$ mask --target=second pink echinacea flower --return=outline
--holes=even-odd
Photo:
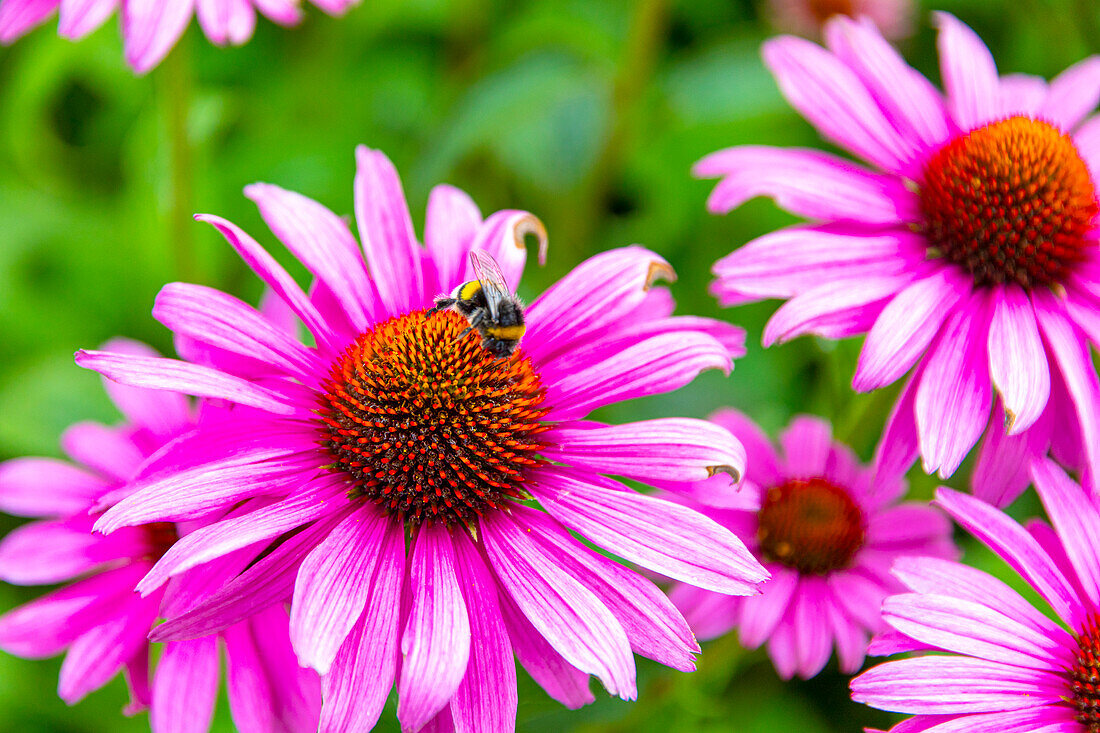
[[[1091,363],[1089,344],[1100,340],[1100,259],[1096,172],[1100,163],[1100,118],[1089,116],[1100,98],[1100,58],[1087,58],[1050,82],[1020,74],[999,77],[990,51],[969,28],[950,15],[939,14],[939,48],[944,94],[908,65],[870,24],[837,17],[826,28],[826,48],[790,36],[767,42],[763,57],[790,103],[829,140],[863,160],[865,165],[818,151],[747,146],[716,152],[696,165],[696,175],[721,178],[708,203],[712,212],[726,212],[753,196],[770,195],[785,209],[813,221],[759,237],[716,263],[714,292],[728,305],[769,297],[787,300],[766,326],[766,344],[808,333],[834,338],[867,334],[852,385],[859,391],[878,389],[911,373],[887,429],[885,462],[909,465],[920,452],[926,472],[952,475],[985,431],[986,437],[974,476],[975,492],[1003,505],[1027,485],[1026,456],[1045,453],[1049,446],[1065,464],[1100,470],[1100,384]]]
[[[211,633],[273,604],[291,600],[290,635],[300,661],[323,675],[322,731],[369,730],[396,683],[399,719],[405,729],[511,730],[516,723],[515,657],[551,696],[573,708],[589,702],[588,675],[596,675],[612,695],[636,696],[633,651],[680,670],[692,670],[697,644],[681,614],[649,580],[577,542],[570,529],[615,555],[671,577],[721,593],[752,594],[768,574],[732,532],[696,511],[632,490],[608,474],[680,491],[711,475],[743,472],[744,451],[729,431],[704,421],[671,419],[608,426],[585,418],[596,407],[680,388],[704,369],[728,369],[744,343],[741,330],[709,319],[672,316],[673,300],[654,280],[672,273],[661,257],[636,246],[589,258],[526,309],[526,332],[513,356],[497,360],[455,312],[428,313],[434,297],[471,278],[467,254],[474,248],[494,256],[513,290],[525,265],[524,233],[532,233],[545,245],[543,226],[527,212],[500,211],[484,219],[468,196],[447,185],[432,191],[422,247],[417,240],[395,168],[380,152],[360,148],[354,189],[361,248],[342,219],[308,198],[265,184],[246,189],[270,227],[317,279],[307,294],[257,242],[227,220],[205,216],[306,326],[311,344],[288,337],[247,305],[223,293],[195,285],[169,284],[158,297],[153,314],[176,332],[185,361],[82,352],[77,362],[122,383],[184,392],[230,404],[234,420],[176,446],[183,470],[148,483],[105,514],[96,525],[107,533],[134,524],[214,515],[222,517],[176,542],[140,585],[147,594],[180,573],[248,546],[258,554],[257,562],[198,607],[158,627],[154,639],[179,639]],[[221,368],[207,366],[213,348]]]

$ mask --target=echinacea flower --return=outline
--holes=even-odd
[[[264,733],[307,733],[316,729],[320,706],[320,684],[315,672],[298,668],[290,642],[286,608],[274,605],[214,635],[166,644],[150,682],[151,645],[146,637],[160,615],[189,609],[198,593],[240,571],[256,554],[238,553],[220,566],[198,569],[175,579],[170,585],[143,598],[134,588],[161,555],[196,523],[155,523],[132,526],[106,537],[91,530],[104,501],[124,495],[144,471],[154,471],[158,451],[195,430],[195,413],[185,396],[172,392],[143,390],[108,382],[108,393],[128,420],[119,427],[80,422],[65,432],[61,445],[77,464],[46,458],[19,458],[0,464],[0,510],[41,519],[12,531],[0,544],[0,580],[22,585],[70,583],[0,617],[0,649],[25,658],[43,658],[65,652],[57,692],[66,703],[74,704],[124,670],[132,694],[129,715],[149,707],[153,733],[208,730],[219,688],[220,641],[225,650],[227,687],[232,716],[239,729]],[[118,340],[108,344],[109,351],[149,358],[156,354],[142,344]]]
[[[945,95],[908,65],[871,25],[837,17],[826,26],[826,49],[800,38],[784,37],[766,42],[762,55],[787,99],[824,137],[863,160],[865,165],[819,151],[746,146],[716,152],[696,164],[696,175],[722,178],[708,200],[711,212],[725,212],[756,195],[772,196],[783,208],[813,221],[761,236],[716,263],[714,293],[727,305],[763,298],[787,298],[765,328],[766,345],[811,332],[831,339],[867,334],[852,384],[859,392],[880,388],[913,371],[889,425],[889,461],[912,462],[919,451],[926,473],[952,474],[989,425],[975,480],[975,491],[1006,504],[1027,485],[1025,456],[1044,452],[1053,439],[1056,454],[1070,464],[1080,459],[1094,474],[1100,466],[1100,385],[1091,364],[1088,344],[1100,337],[1100,259],[1096,170],[1100,163],[1100,117],[1087,117],[1100,98],[1100,57],[1087,58],[1050,82],[1022,74],[999,77],[990,52],[973,32],[953,16],[938,16],[940,59]]]
[[[953,557],[950,522],[930,506],[897,502],[906,490],[901,475],[883,476],[861,466],[849,447],[832,440],[830,424],[822,418],[797,416],[780,436],[778,451],[756,425],[736,410],[723,409],[710,418],[731,431],[745,447],[751,459],[741,491],[715,506],[697,505],[704,512],[735,532],[763,562],[772,576],[760,595],[748,598],[725,596],[680,583],[669,593],[701,641],[717,637],[737,627],[742,645],[753,649],[764,643],[780,677],[814,677],[826,665],[835,644],[841,672],[851,674],[862,666],[870,635],[882,629],[879,611],[882,599],[901,588],[888,572],[894,559],[908,555]],[[715,499],[713,488],[706,482],[697,488],[709,500]]]
[[[852,18],[864,17],[871,20],[886,38],[897,40],[909,36],[913,30],[914,5],[912,0],[768,0],[767,7],[771,23],[780,30],[811,38],[820,38],[827,22],[837,14]]]
[[[598,406],[677,389],[705,368],[727,369],[744,344],[741,330],[709,319],[672,316],[672,298],[653,281],[672,272],[662,258],[637,246],[607,252],[585,261],[526,308],[526,330],[514,355],[496,359],[456,311],[428,312],[434,297],[471,278],[468,252],[481,249],[497,261],[508,287],[515,289],[525,263],[524,234],[546,241],[542,223],[524,211],[500,211],[484,220],[468,196],[446,185],[431,192],[423,248],[417,240],[395,168],[381,152],[358,149],[355,206],[362,250],[344,220],[312,200],[268,184],[246,188],[271,229],[317,279],[308,296],[260,245],[229,221],[205,215],[263,280],[294,310],[310,334],[310,346],[271,328],[260,314],[229,295],[197,285],[171,284],[159,294],[153,315],[189,342],[237,355],[219,369],[184,361],[81,352],[77,362],[122,383],[180,391],[237,405],[221,427],[176,446],[187,469],[149,483],[105,513],[96,526],[107,532],[150,521],[181,521],[233,506],[232,515],[181,538],[139,585],[147,594],[179,574],[245,547],[268,547],[258,561],[200,606],[157,628],[154,639],[179,639],[208,633],[292,595],[290,635],[300,661],[323,675],[322,731],[367,730],[374,724],[395,682],[402,728],[415,732],[430,724],[466,730],[512,730],[517,706],[514,655],[551,696],[574,708],[592,700],[587,677],[595,674],[612,695],[636,697],[633,651],[678,669],[691,670],[698,647],[684,619],[652,582],[576,541],[570,529],[624,559],[719,593],[752,594],[768,575],[731,532],[694,510],[636,492],[605,473],[681,491],[712,474],[740,475],[745,454],[728,430],[701,420],[666,419],[612,426],[584,419]]]
[[[1100,729],[1100,543],[1100,513],[1094,499],[1047,458],[1032,466],[1033,480],[1051,523],[1036,519],[1023,526],[982,500],[944,488],[938,491],[936,503],[1001,558],[1046,602],[1040,609],[1004,583],[985,572],[958,563],[932,559],[906,559],[897,563],[894,573],[911,592],[887,598],[883,607],[884,619],[893,629],[874,642],[875,652],[932,651],[926,655],[884,663],[851,681],[853,699],[878,708],[915,715],[892,729],[897,733],[943,733],[995,731],[999,733],[1094,733]]]
[[[56,11],[59,15],[59,35],[70,40],[82,39],[103,25],[116,11],[120,12],[126,59],[136,73],[145,73],[160,63],[184,33],[193,15],[197,15],[200,25],[208,39],[219,46],[245,44],[253,35],[257,12],[281,25],[294,25],[302,19],[300,0],[0,0],[0,44],[10,44],[50,18]],[[340,14],[358,0],[311,0],[314,5],[331,14]]]

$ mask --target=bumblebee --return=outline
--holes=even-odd
[[[462,283],[448,296],[438,296],[428,315],[451,307],[469,320],[469,327],[459,334],[459,339],[475,329],[481,334],[483,347],[496,357],[502,359],[510,356],[525,332],[525,327],[522,303],[509,289],[498,264],[492,256],[483,251],[474,250],[470,252],[470,260],[476,279]]]

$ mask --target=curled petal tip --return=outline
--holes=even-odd
[[[513,230],[514,241],[516,248],[526,249],[525,237],[533,234],[538,240],[538,261],[540,266],[545,265],[548,251],[548,234],[545,226],[541,220],[533,214],[527,213],[521,217],[515,222]]]
[[[643,288],[647,290],[658,280],[664,280],[668,282],[676,282],[677,276],[673,268],[665,261],[656,259],[650,262]]]
[[[706,467],[708,477],[712,477],[720,473],[725,473],[731,477],[733,485],[740,485],[742,478],[740,471],[736,468],[730,465],[712,465]]]

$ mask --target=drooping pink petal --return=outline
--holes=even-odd
[[[400,314],[421,307],[425,300],[423,276],[420,261],[420,247],[417,241],[399,177],[391,161],[381,152],[361,146],[356,150],[357,170],[355,181],[355,210],[362,246],[381,302],[389,314]]]
[[[886,305],[866,337],[852,382],[853,389],[862,392],[880,388],[895,381],[908,371],[928,348],[944,321],[969,288],[953,270],[945,269],[929,277],[918,280],[901,292]]]
[[[833,644],[832,631],[827,614],[826,604],[828,596],[825,589],[825,579],[809,576],[801,579],[799,593],[793,601],[789,612],[794,633],[797,664],[796,673],[805,680],[815,676],[823,669],[831,654]]]
[[[193,13],[194,0],[178,0],[168,3],[158,0],[126,0],[122,7],[123,33],[127,63],[139,74],[143,74],[161,62],[182,35]]]
[[[195,0],[197,17],[204,33],[215,45],[225,45],[229,43],[240,45],[247,41],[252,35],[255,27],[256,15],[250,0]]]
[[[229,629],[226,636],[227,680],[231,691],[235,686],[239,694],[230,694],[230,706],[237,729],[244,731],[269,731],[273,733],[317,733],[321,706],[321,679],[311,670],[300,667],[289,639],[289,618],[282,605],[271,607],[250,618],[245,624]],[[241,628],[247,628],[249,645],[239,645],[235,643]],[[234,678],[244,672],[243,684],[234,683]],[[267,730],[260,726],[267,721],[271,721]]]
[[[470,610],[471,642],[470,657],[465,674],[450,703],[455,729],[460,733],[475,733],[486,730],[510,733],[515,730],[518,701],[516,672],[511,645],[498,603],[496,582],[477,549],[463,532],[454,534],[457,574],[466,605]]]
[[[619,425],[584,428],[559,427],[544,435],[548,443],[543,455],[568,464],[597,472],[624,476],[647,482],[687,482],[704,480],[719,473],[727,473],[736,484],[745,470],[745,448],[724,428],[710,421],[674,418],[666,418]]]
[[[475,233],[482,223],[480,209],[466,193],[452,186],[444,184],[433,188],[430,194],[427,207],[424,235],[425,249],[435,264],[441,287],[448,293],[464,279],[468,262],[467,257]]]
[[[942,80],[948,99],[948,107],[956,124],[964,130],[972,130],[989,122],[1000,113],[998,79],[996,65],[988,48],[970,28],[948,13],[938,12],[934,17],[939,30],[938,45]]]
[[[1082,607],[1066,578],[1039,544],[1018,523],[984,502],[944,487],[937,489],[935,503],[946,511],[963,527],[999,555],[1040,593],[1058,616],[1075,628],[1084,621]]]
[[[60,441],[63,450],[73,461],[93,469],[116,481],[125,481],[132,477],[144,459],[143,451],[131,440],[127,430],[108,426],[90,421],[75,423],[65,430]]]
[[[422,526],[417,534],[410,567],[411,605],[401,644],[403,659],[398,685],[398,717],[404,727],[414,730],[420,729],[446,705],[461,683],[470,657],[471,629],[468,612],[456,574],[456,554],[449,530],[440,524]]]
[[[603,603],[565,571],[530,538],[522,528],[505,514],[483,517],[481,528],[485,549],[497,577],[503,587],[533,626],[568,663],[587,673],[596,675],[611,694],[627,699],[636,698],[635,667],[628,640],[622,627]]]
[[[998,507],[1009,506],[1027,487],[1031,481],[1029,468],[1032,460],[1046,452],[1050,442],[1053,419],[1049,408],[1030,428],[1016,435],[1009,435],[1003,426],[1009,423],[999,400],[994,409],[971,476],[971,489],[973,494],[984,501]]]
[[[1078,580],[1086,596],[1093,605],[1100,603],[1100,548],[1096,545],[1100,534],[1100,522],[1094,505],[1083,489],[1068,477],[1062,469],[1049,459],[1042,459],[1032,463],[1032,474],[1034,482],[1047,514],[1055,528]]]
[[[297,573],[290,619],[290,638],[302,666],[311,667],[322,675],[327,674],[344,640],[363,612],[370,588],[370,581],[380,557],[379,550],[391,523],[372,505],[366,505],[343,520],[306,556]]]
[[[1046,406],[1050,391],[1050,377],[1047,359],[1032,306],[1026,294],[1020,287],[1008,286],[995,298],[988,345],[990,371],[993,382],[1001,396],[1008,419],[1008,434],[1017,434],[1034,424]]]
[[[0,580],[19,585],[38,585],[59,583],[90,571],[107,562],[127,558],[133,553],[142,551],[134,535],[105,537],[91,533],[91,517],[78,515],[68,520],[34,522],[17,528],[0,541]]]
[[[762,49],[765,64],[772,73],[787,101],[826,138],[889,171],[900,171],[915,154],[913,141],[903,138],[892,125],[853,70],[820,46],[800,38],[784,36],[766,41]]]
[[[583,479],[583,475],[560,469],[553,472],[541,471],[529,489],[551,515],[596,543],[620,556],[667,576],[707,589],[739,595],[751,595],[758,592],[757,585],[768,577],[767,573],[734,534],[708,517],[685,507],[628,490],[614,490]]]
[[[220,673],[219,666],[218,637],[208,636],[194,640],[173,642],[166,645],[157,665],[153,688],[153,701],[150,714],[150,724],[154,733],[206,733],[210,726],[217,696]]]
[[[1094,111],[1100,101],[1100,56],[1093,55],[1069,67],[1051,81],[1046,98],[1043,102],[1038,116],[1063,130],[1072,130],[1088,115]]]
[[[939,472],[941,478],[953,474],[986,427],[992,402],[992,391],[987,364],[988,315],[980,301],[956,310],[945,324],[923,370],[915,395],[914,408],[925,473]]]
[[[693,176],[704,178],[722,177],[708,199],[708,210],[715,214],[727,213],[753,197],[770,196],[783,209],[808,219],[823,221],[849,220],[869,224],[895,225],[900,221],[918,220],[917,198],[903,186],[898,178],[875,173],[839,157],[813,150],[745,145],[722,150],[707,156],[693,167]]]
[[[548,238],[545,227],[537,217],[525,211],[504,210],[493,213],[479,226],[471,243],[471,248],[485,251],[497,261],[508,285],[514,291],[518,285],[526,262],[527,255],[525,239],[528,235],[536,237],[539,264],[545,264]]]
[[[79,40],[98,28],[114,13],[118,6],[118,0],[60,0],[59,19],[59,35],[70,40]]]
[[[831,424],[823,419],[807,415],[799,415],[792,419],[789,425],[779,436],[779,444],[783,447],[785,473],[788,477],[807,478],[823,476],[833,447]]]
[[[299,0],[251,0],[262,15],[281,25],[294,25],[301,21],[302,12]]]
[[[41,517],[63,517],[86,512],[110,486],[106,481],[80,468],[56,459],[26,457],[13,459],[0,464],[0,510],[18,516]]]
[[[13,42],[44,21],[58,8],[59,0],[1,0],[0,5],[0,43],[7,45]]]
[[[767,640],[785,615],[799,584],[799,574],[781,566],[773,565],[771,569],[773,577],[764,587],[760,595],[752,598],[745,599],[739,627],[741,643],[747,648],[756,648]]]
[[[398,641],[401,601],[405,571],[405,542],[403,528],[394,522],[380,553],[380,559],[364,614],[347,638],[337,655],[330,674],[322,678],[323,703],[319,733],[352,733],[371,729],[378,720],[394,682],[399,652]]]

